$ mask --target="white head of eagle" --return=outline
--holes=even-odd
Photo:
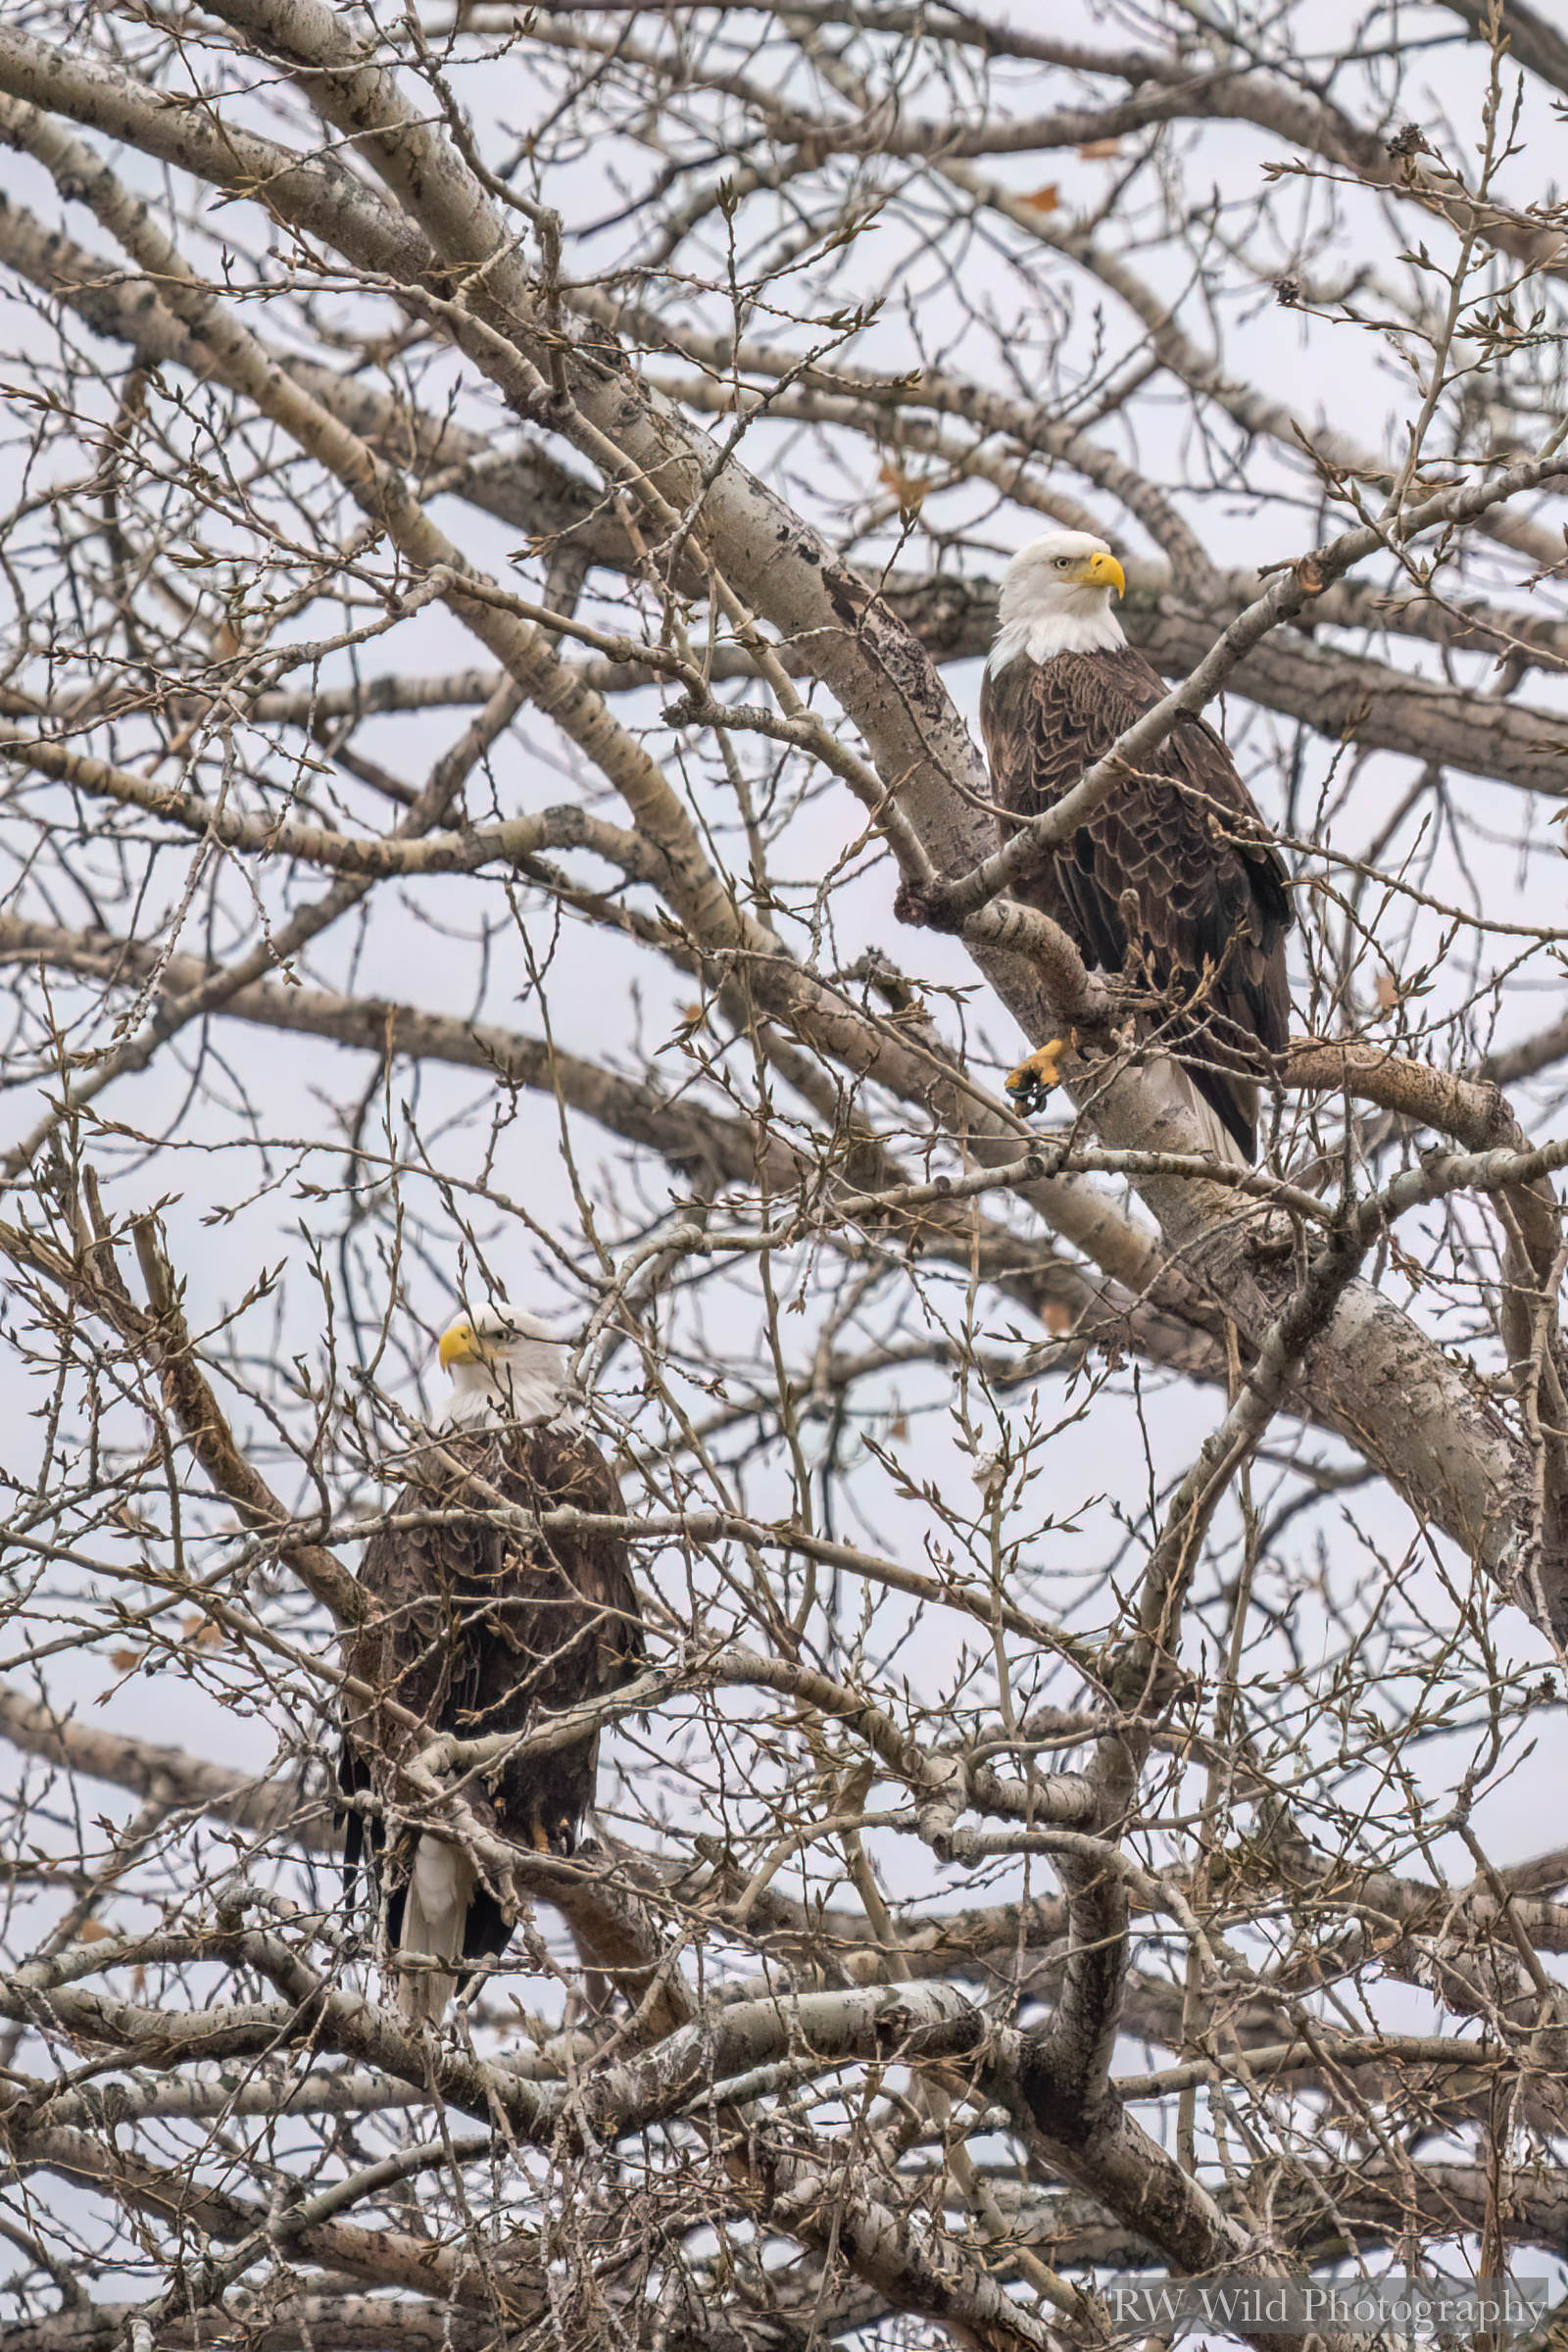
[[[1058,654],[1120,650],[1127,641],[1111,607],[1111,598],[1125,593],[1123,568],[1105,542],[1086,532],[1054,531],[1032,541],[1011,560],[1004,576],[999,599],[999,631],[986,667],[993,677],[1020,654],[1038,662]]]
[[[458,1316],[442,1334],[438,1347],[438,1365],[452,1376],[453,1387],[437,1408],[434,1425],[439,1430],[535,1424],[561,1419],[567,1406],[566,1373],[562,1349],[541,1320],[525,1312],[502,1304]]]

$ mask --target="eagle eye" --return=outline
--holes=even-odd
[[[1070,567],[1072,559],[1062,556],[1054,560],[1056,568],[1065,569]]]

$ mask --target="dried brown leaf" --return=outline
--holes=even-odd
[[[879,470],[878,480],[897,497],[901,511],[917,512],[931,485],[928,481],[907,475],[892,464],[884,464]]]

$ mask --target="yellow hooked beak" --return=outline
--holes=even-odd
[[[450,1369],[454,1363],[483,1361],[487,1352],[467,1318],[458,1318],[441,1336],[438,1347],[438,1364],[443,1371]]]
[[[1107,552],[1094,552],[1086,561],[1083,575],[1086,584],[1108,586],[1120,597],[1125,593],[1125,577],[1121,564],[1113,555]]]

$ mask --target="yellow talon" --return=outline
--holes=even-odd
[[[1065,1049],[1063,1040],[1056,1037],[1033,1053],[1008,1075],[1005,1081],[1005,1090],[1017,1109],[1026,1117],[1036,1115],[1043,1107],[1048,1096],[1060,1082],[1059,1057]]]

